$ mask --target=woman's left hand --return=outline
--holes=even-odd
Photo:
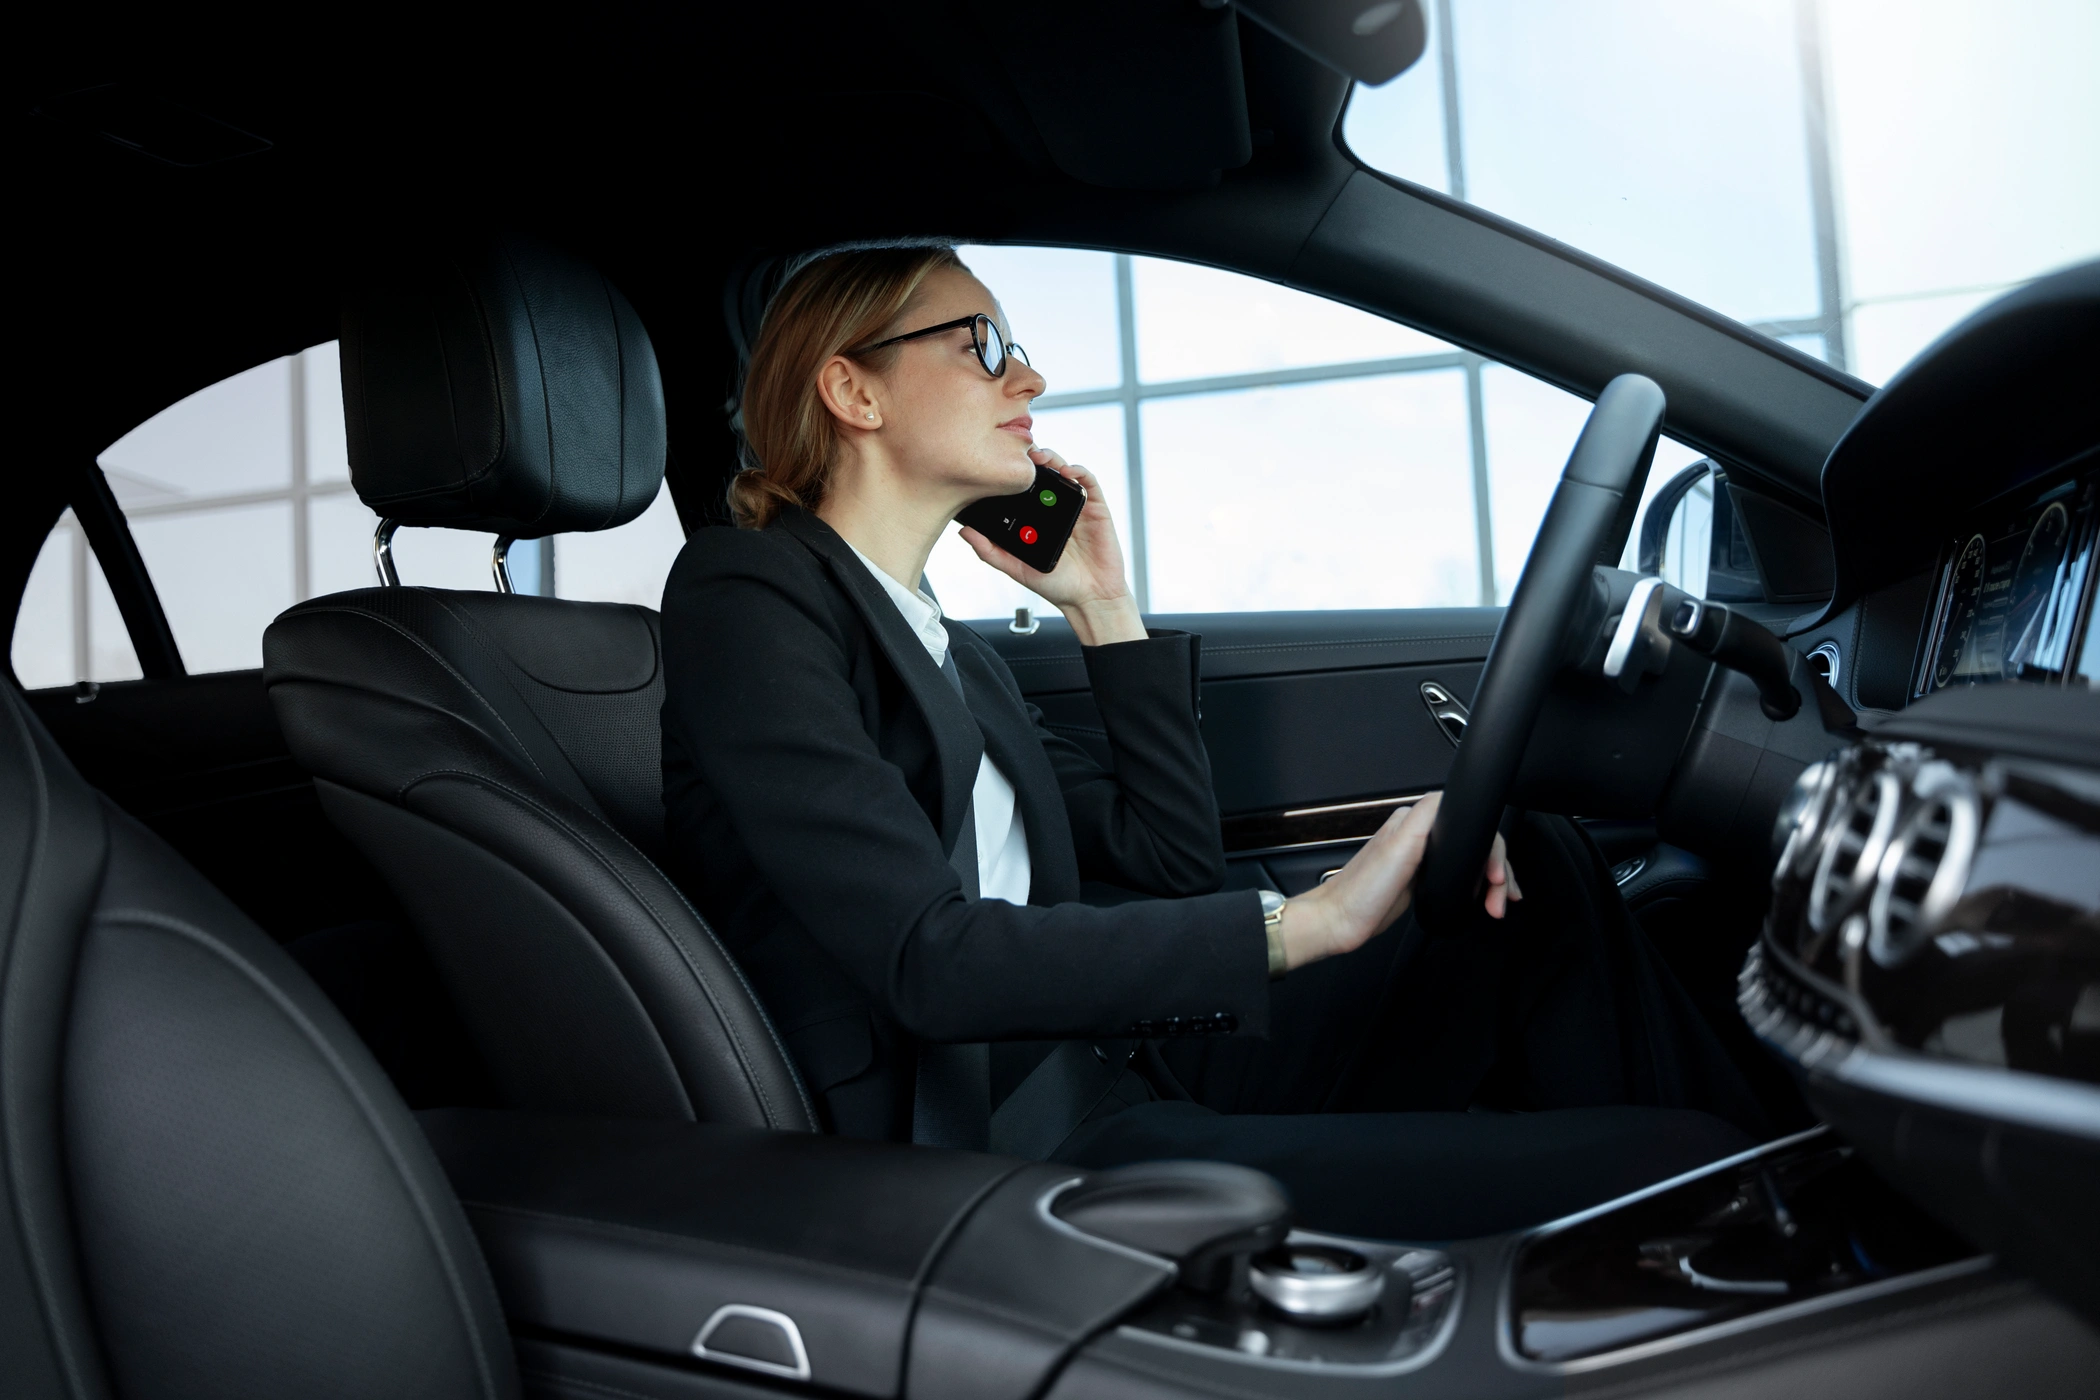
[[[1143,639],[1148,635],[1128,586],[1123,555],[1113,520],[1097,479],[1083,467],[1071,466],[1057,453],[1040,447],[1031,449],[1031,459],[1081,485],[1088,499],[1055,570],[1040,574],[995,545],[980,532],[965,525],[960,533],[982,561],[1059,607],[1083,646]]]

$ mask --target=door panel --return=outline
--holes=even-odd
[[[1453,748],[1422,702],[1419,686],[1432,680],[1469,702],[1501,610],[1475,608],[1165,616],[1148,619],[1155,626],[1201,635],[1201,714],[1221,811],[1226,819],[1228,851],[1252,851],[1367,835],[1383,819],[1390,804],[1370,805],[1366,800],[1412,795],[1442,786]],[[1107,759],[1106,740],[1087,685],[1080,649],[1063,621],[1052,619],[1026,637],[997,622],[975,624],[1011,665],[1022,687],[1053,728]]]
[[[493,1089],[421,944],[415,939],[377,872],[322,813],[310,778],[294,763],[281,737],[259,670],[29,691],[32,707],[85,779],[156,832],[298,959],[343,1012],[413,1107],[493,1102]]]
[[[376,875],[323,817],[306,774],[295,765],[282,740],[259,671],[242,671],[29,692],[30,705],[86,779],[158,833],[278,940],[286,943],[316,929],[389,915],[392,905]]]

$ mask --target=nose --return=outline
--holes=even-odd
[[[1016,358],[1008,361],[1009,394],[1032,399],[1047,393],[1047,380],[1040,372]]]

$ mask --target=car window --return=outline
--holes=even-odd
[[[1000,299],[1015,335],[1049,382],[1034,411],[1036,440],[1097,474],[1121,528],[1141,606],[1151,612],[1251,611],[1472,605],[1505,603],[1589,406],[1585,400],[1384,318],[1252,277],[1166,260],[1067,249],[967,246],[961,254]],[[985,567],[951,531],[936,548],[927,576],[952,616],[985,618],[1044,605],[1036,596]],[[1651,490],[1698,454],[1665,440],[1650,479]]]
[[[187,669],[194,673],[259,666],[264,627],[296,600],[375,584],[372,542],[378,519],[356,497],[350,485],[337,348],[333,341],[231,376],[166,408],[110,445],[98,458],[146,564]],[[683,535],[667,491],[639,519],[615,530],[515,545],[510,559],[518,591],[656,606]],[[15,630],[17,675],[100,680],[138,674],[136,660],[119,660],[120,621],[92,567],[84,607],[72,591],[81,568],[67,562],[86,549],[61,527],[47,542]],[[395,537],[394,556],[402,582],[457,589],[492,589],[492,536],[440,529],[402,529]]]
[[[127,630],[99,562],[71,511],[67,510],[47,536],[29,575],[11,641],[11,662],[18,682],[29,689],[68,685],[82,681],[104,682],[137,679],[143,674]]]
[[[1948,0],[1747,0],[1689,5],[1676,0],[1605,0],[1583,5],[1539,5],[1517,0],[1433,0],[1425,57],[1382,88],[1357,87],[1343,121],[1343,140],[1368,166],[1500,213],[1755,326],[1877,384],[1976,306],[2045,271],[2100,254],[2100,6],[2088,0],[2036,0],[2016,6],[1980,6]]]

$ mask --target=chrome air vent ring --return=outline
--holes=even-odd
[[[1832,805],[1831,820],[1820,841],[1821,850],[1809,894],[1808,921],[1817,932],[1827,935],[1869,892],[1894,831],[1902,803],[1903,787],[1894,774],[1884,768],[1867,773],[1849,792],[1840,792]]]
[[[1910,787],[1916,800],[1891,836],[1874,872],[1874,887],[1868,909],[1868,953],[1883,967],[1896,967],[1907,961],[1927,940],[1963,892],[1975,853],[1982,824],[1982,804],[1972,780],[1950,764],[1937,760],[1923,765]]]
[[[1827,759],[1809,765],[1799,777],[1782,806],[1775,825],[1773,840],[1777,853],[1774,874],[1774,884],[1807,874],[1817,861],[1819,841],[1828,827],[1838,791],[1852,771],[1843,759]]]

